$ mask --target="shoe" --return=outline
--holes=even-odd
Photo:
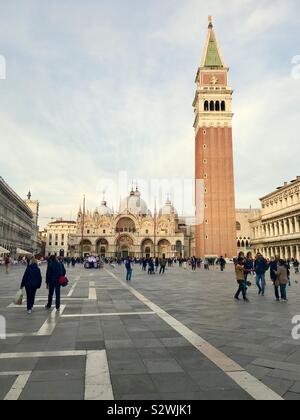
[[[27,314],[32,314],[32,310],[27,310]]]
[[[56,311],[59,312],[60,311],[60,307],[56,308]]]
[[[239,297],[235,296],[234,299],[239,301],[241,299]]]
[[[279,297],[278,299],[276,299],[277,302],[281,302],[280,301]]]
[[[47,304],[45,307],[45,310],[50,310],[51,309]]]
[[[245,298],[244,301],[245,302],[249,303],[250,302],[248,298]]]

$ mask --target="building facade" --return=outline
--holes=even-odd
[[[179,220],[178,214],[169,199],[163,208],[159,210],[158,214],[152,215],[141,195],[138,189],[131,191],[129,196],[124,199],[120,206],[119,212],[115,213],[109,208],[104,200],[99,207],[94,212],[79,210],[76,225],[76,231],[69,236],[70,255],[76,257],[88,255],[100,255],[103,257],[120,257],[124,258],[128,256],[140,258],[145,257],[163,256],[167,257],[183,257],[189,252],[186,248],[186,237],[183,222]]]
[[[71,255],[69,246],[70,236],[77,232],[77,223],[74,221],[70,221],[58,220],[48,224],[46,230],[42,234],[43,239],[46,241],[45,248],[45,256],[47,257],[53,255],[64,257],[67,257]]]
[[[41,248],[41,244],[39,238],[39,228],[38,224],[39,212],[39,201],[30,199],[32,196],[30,190],[25,201],[25,204],[29,207],[32,212],[33,216],[33,220],[32,237],[31,239],[32,241],[34,252],[36,254],[40,254]]]
[[[237,248],[237,252],[244,252],[245,254],[250,251],[252,251],[251,228],[250,220],[260,216],[260,209],[253,209],[236,209],[236,234]]]
[[[203,223],[197,224],[195,237],[196,243],[196,253],[198,257],[222,255],[229,258],[237,255],[236,239],[235,200],[232,137],[232,90],[228,84],[228,68],[223,60],[210,17],[207,39],[200,67],[197,72],[196,81],[197,86],[196,95],[193,103],[195,114],[194,126],[195,130],[195,166],[196,188],[196,210],[198,219],[204,206],[204,216]],[[202,191],[202,182],[204,182],[204,191]]]
[[[23,200],[14,192],[4,180],[0,176],[0,246],[10,251],[11,255],[16,256],[17,254],[17,250],[23,250],[32,253],[36,253],[36,242],[34,241],[36,230],[36,222],[33,213]]]
[[[281,258],[287,259],[296,258],[300,261],[300,175],[295,180],[286,183],[273,192],[260,199],[262,207],[261,211],[261,215],[251,219],[252,244],[254,251],[262,253],[267,259],[279,254]]]

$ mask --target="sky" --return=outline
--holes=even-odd
[[[300,144],[298,140],[300,105],[300,32],[300,3],[296,0],[27,0],[0,0],[0,174],[21,197],[25,197],[30,188],[33,199],[40,200],[40,226],[47,224],[51,217],[75,218],[84,193],[89,208],[94,209],[101,204],[104,192],[109,206],[117,210],[120,195],[124,195],[132,183],[137,183],[151,208],[156,193],[150,194],[158,180],[165,180],[165,187],[158,199],[160,205],[171,185],[186,185],[183,205],[175,194],[171,194],[180,213],[191,212],[192,193],[189,189],[194,177],[194,117],[192,105],[195,92],[195,75],[199,66],[207,33],[207,16],[212,15],[217,38],[226,63],[230,68],[229,81],[234,90],[233,109],[235,114],[233,123],[236,199],[236,208],[260,207],[259,198],[300,174],[299,166]],[[124,187],[119,188],[119,178]]]

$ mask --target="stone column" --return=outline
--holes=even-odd
[[[298,216],[295,216],[294,219],[295,233],[299,233],[299,221]]]
[[[296,245],[296,257],[299,262],[300,259],[300,246],[298,245]]]

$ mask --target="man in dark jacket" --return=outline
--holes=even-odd
[[[64,275],[62,265],[57,259],[56,256],[51,256],[49,260],[46,275],[46,280],[47,288],[49,289],[48,302],[48,303],[45,308],[47,309],[51,309],[52,305],[53,298],[54,292],[55,290],[56,300],[56,308],[59,312],[60,308],[60,291],[61,287],[59,282],[59,278],[63,275]]]
[[[265,288],[266,284],[265,279],[265,274],[269,267],[267,262],[263,257],[261,254],[257,254],[257,255],[254,266],[254,270],[256,273],[256,283],[259,290],[259,295],[261,294],[263,297],[265,294]]]
[[[34,305],[36,292],[40,288],[42,283],[42,279],[41,272],[35,259],[32,259],[30,263],[27,267],[24,274],[21,285],[21,290],[25,287],[27,298],[27,313],[30,314],[32,313],[32,309]]]
[[[270,276],[274,286],[276,300],[279,301],[280,301],[279,290],[279,286],[280,285],[276,284],[277,279],[277,275],[276,274],[278,270],[279,260],[280,262],[280,257],[276,255],[275,259],[272,259],[270,265]]]

